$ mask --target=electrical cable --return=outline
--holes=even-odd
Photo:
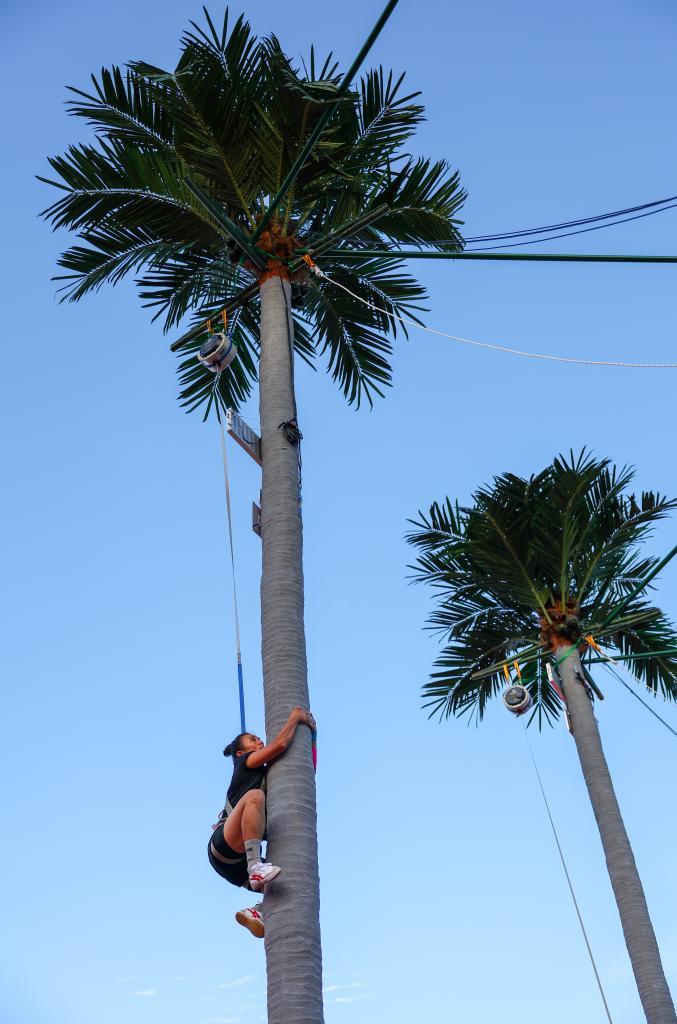
[[[513,242],[501,245],[493,245],[488,247],[491,251],[501,249],[512,248],[554,240],[565,237],[570,237],[618,225],[646,217],[664,210],[677,208],[677,203],[675,203],[663,208],[662,210],[655,210],[614,221],[612,223],[600,224],[592,227],[529,239],[525,241],[517,242]],[[487,251],[487,246],[480,248],[464,248],[464,251]]]
[[[661,207],[668,203],[675,203],[677,199],[677,194],[660,200],[641,204],[608,213],[544,226],[537,228],[524,229],[492,235],[475,236],[468,241],[480,241],[497,240],[510,237],[523,236],[527,234],[540,234],[546,232],[561,230],[599,221],[608,220],[623,216],[643,210]],[[654,212],[662,212],[659,208]]]
[[[464,241],[466,245],[525,238],[532,236],[548,235],[548,237],[531,239],[536,242],[583,233],[585,231],[568,231],[569,228],[577,228],[591,223],[596,226],[584,230],[598,230],[663,212],[677,207],[677,195],[660,200],[642,204],[609,213],[534,228],[484,235],[466,237]],[[446,244],[458,246],[458,237],[431,241],[423,241],[416,243],[421,248]],[[356,239],[354,244],[368,246],[373,245],[373,241]],[[507,248],[511,246],[495,246],[491,248]],[[551,232],[563,232],[565,233],[552,235]],[[529,241],[515,244],[530,244]],[[625,216],[629,214],[636,214],[636,216]],[[465,251],[482,251],[477,249]]]
[[[314,264],[312,272],[378,313],[386,316],[407,326],[411,326],[437,336],[442,337],[470,346],[496,351],[528,358],[579,365],[650,369],[677,369],[677,363],[648,363],[600,360],[592,360],[530,352],[496,344],[461,337],[426,326],[415,320],[401,316],[377,306],[353,292],[334,278],[330,277]]]
[[[538,767],[531,743],[528,736],[526,726],[523,727],[524,735],[531,757],[546,810],[566,879],[591,963],[609,1023],[613,1024],[610,1012],[598,970],[575,893],[562,848]]]

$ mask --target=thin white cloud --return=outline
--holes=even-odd
[[[339,1004],[348,1004],[363,1000],[370,997],[370,993],[362,993],[357,995],[349,996],[339,996],[334,999],[333,1002]]]
[[[147,997],[152,998],[157,996],[157,990],[153,988],[148,988],[150,989],[141,990],[134,993],[135,996],[140,997]]]
[[[179,983],[196,979],[196,975],[188,975],[186,976],[182,975],[174,977],[174,981]]]
[[[341,984],[333,984],[325,987],[323,990],[325,994],[343,990],[365,988],[364,983],[360,982],[351,982],[353,983]]]
[[[214,987],[221,990],[229,989],[245,984],[251,980],[251,976],[247,975],[233,980],[228,982],[219,984]]]

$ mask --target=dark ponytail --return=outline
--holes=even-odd
[[[245,736],[250,735],[247,733],[238,734],[224,749],[222,754],[225,756],[231,756],[235,762],[235,760],[238,752],[243,749],[242,742]]]

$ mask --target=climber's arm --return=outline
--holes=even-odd
[[[301,708],[295,708],[291,712],[287,721],[275,738],[263,747],[249,754],[246,761],[247,767],[252,769],[260,767],[264,764],[268,764],[275,760],[285,752],[291,742],[299,724],[307,724],[311,730],[315,729],[315,721],[311,713]]]

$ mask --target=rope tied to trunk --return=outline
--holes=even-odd
[[[594,360],[532,352],[492,343],[457,336],[450,333],[429,327],[416,320],[402,316],[378,306],[354,292],[334,278],[324,273],[317,265],[313,264],[310,268],[311,272],[343,291],[372,310],[404,325],[414,327],[425,332],[466,345],[523,357],[561,363],[589,366],[614,367],[650,369],[677,369],[677,362],[659,363],[652,363],[600,360]]]

